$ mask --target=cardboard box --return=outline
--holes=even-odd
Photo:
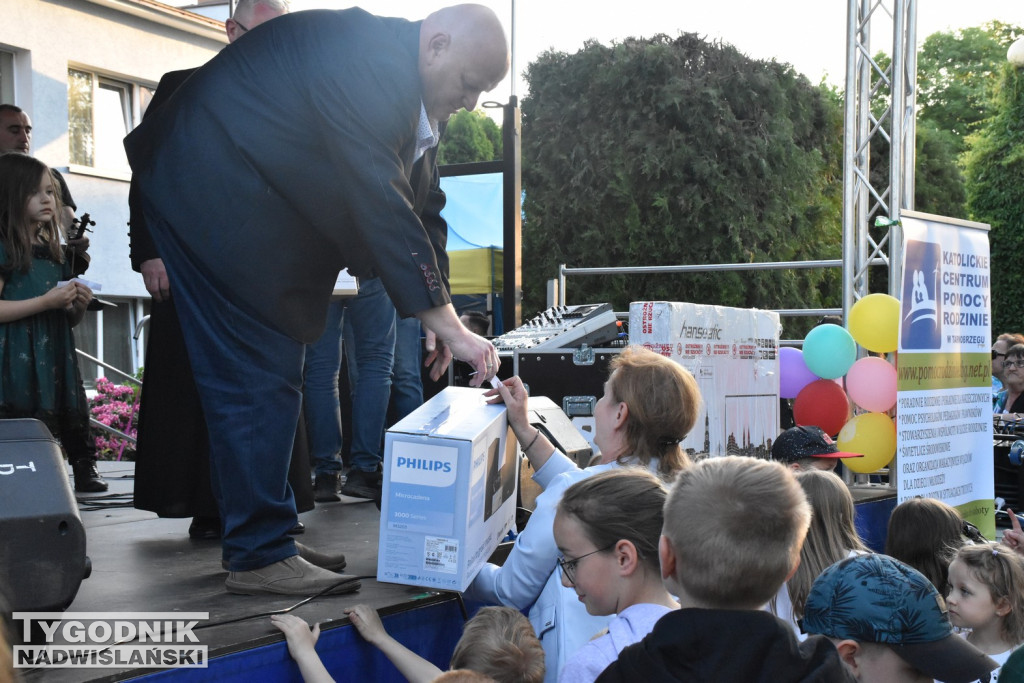
[[[681,444],[685,451],[695,456],[746,455],[768,459],[772,443],[779,432],[779,371],[778,350],[781,319],[776,312],[676,302],[633,302],[630,306],[630,343],[643,346],[674,360],[692,373],[700,386],[703,402],[698,422]]]
[[[517,444],[508,427],[504,405],[487,405],[481,389],[449,386],[386,432],[377,579],[381,581],[457,591],[465,590],[514,523],[518,466]]]

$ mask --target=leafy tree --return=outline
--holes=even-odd
[[[993,107],[994,115],[984,123],[977,133],[969,137],[970,150],[966,156],[967,202],[972,218],[991,225],[990,239],[992,283],[993,335],[1003,332],[1021,330],[1024,326],[1024,273],[1012,266],[1024,251],[1024,232],[1020,229],[1024,218],[1024,90],[1024,69],[1005,63],[1001,71],[1001,82],[994,99]]]
[[[927,36],[920,50],[917,59],[919,121],[933,124],[936,129],[951,132],[959,153],[964,150],[964,139],[988,114],[990,100],[999,79],[1000,65],[1005,63],[1007,49],[1017,37],[1024,35],[1023,28],[994,21],[979,27],[973,27],[951,32],[938,32]]]
[[[966,217],[965,201],[966,193],[964,177],[960,168],[958,144],[952,132],[938,129],[930,122],[918,121],[916,127],[915,149],[914,208],[919,211],[959,218]],[[870,174],[872,185],[877,189],[887,188],[889,181],[889,163],[890,145],[884,138],[878,137],[872,141],[870,149]]]
[[[438,149],[438,165],[499,160],[502,155],[502,142],[500,129],[492,119],[480,111],[471,111],[461,110],[451,117]]]
[[[590,41],[578,53],[546,52],[526,69],[530,96],[523,101],[524,282],[541,283],[556,276],[558,263],[580,266],[666,265],[840,258],[842,118],[835,94],[813,85],[787,65],[750,59],[728,45],[708,43],[692,33],[674,39],[661,35],[648,39],[629,39],[609,47]],[[569,301],[610,301],[621,311],[633,300],[658,299],[762,308],[838,306],[841,275],[838,269],[686,275],[640,275],[571,279]],[[544,291],[539,285],[524,292],[524,313],[544,307]]]

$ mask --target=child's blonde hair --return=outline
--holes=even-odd
[[[993,602],[998,603],[1004,599],[1011,609],[1001,620],[1001,634],[1005,640],[1016,645],[1024,643],[1024,560],[1007,546],[997,543],[986,544],[966,545],[959,549],[954,559],[968,567],[975,578],[988,587]]]
[[[807,596],[815,579],[829,566],[849,556],[851,551],[870,552],[859,536],[854,523],[855,512],[853,499],[847,486],[839,476],[832,472],[814,469],[799,471],[795,475],[812,508],[812,517],[809,529],[800,551],[800,563],[794,575],[789,579],[787,588],[790,595],[794,620],[802,618]]]
[[[490,677],[498,683],[542,683],[545,671],[545,658],[543,648],[528,619],[519,611],[509,607],[484,607],[465,624],[462,636],[456,645],[450,663],[450,669],[470,669]]]
[[[668,491],[663,483],[645,468],[629,467],[600,473],[569,486],[558,505],[558,514],[570,515],[579,522],[587,538],[598,548],[610,548],[620,540],[628,540],[636,549],[639,563],[655,572],[659,571],[658,545],[663,523],[663,510]]]
[[[791,471],[780,463],[740,456],[707,458],[680,472],[666,502],[664,533],[676,557],[675,581],[693,597],[709,607],[729,609],[757,609],[767,603],[783,584],[796,562],[810,522],[811,510],[804,493]]]

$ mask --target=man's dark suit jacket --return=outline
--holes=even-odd
[[[253,29],[189,77],[167,101],[126,138],[125,146],[147,215],[160,218],[213,282],[249,313],[299,341],[311,342],[321,333],[336,274],[343,267],[379,275],[402,316],[449,303],[443,220],[438,216],[443,203],[435,173],[422,173],[416,181],[433,189],[412,188],[413,164],[421,100],[418,67],[419,23],[376,17],[356,8],[345,10],[311,10],[284,15]]]
[[[138,186],[133,177],[129,193],[130,220],[129,224],[130,258],[133,270],[140,273],[142,262],[160,257],[153,241],[146,222]],[[146,115],[156,112],[197,68],[167,72],[161,77],[155,93],[146,110]]]

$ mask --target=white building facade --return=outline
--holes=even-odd
[[[96,223],[90,234],[92,262],[85,277],[103,286],[98,296],[118,306],[91,313],[75,331],[78,348],[126,372],[135,372],[144,362],[145,329],[135,338],[136,327],[148,311],[149,296],[138,273],[132,272],[129,261],[128,198],[130,175],[121,140],[139,123],[163,73],[203,65],[227,43],[223,22],[151,0],[1,0],[0,5],[0,102],[18,105],[30,115],[33,126],[32,154],[63,173],[78,207],[77,215],[88,213]],[[83,361],[81,371],[88,387],[92,378],[110,373]],[[197,163],[202,163],[202,150],[197,150]]]

